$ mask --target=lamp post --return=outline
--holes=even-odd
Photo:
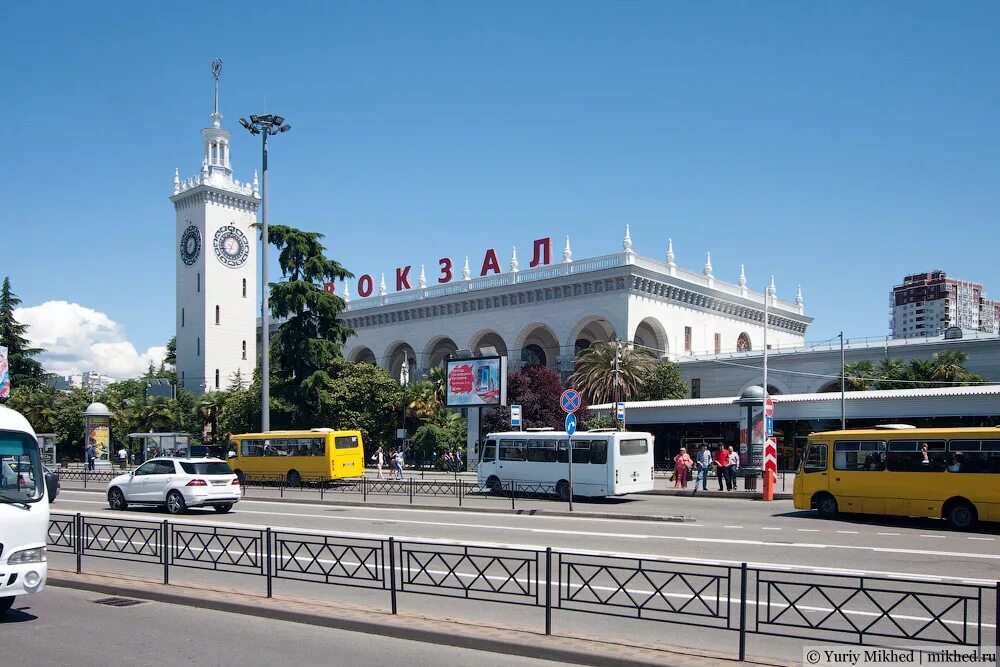
[[[265,115],[251,115],[249,123],[245,118],[240,118],[240,124],[253,135],[262,135],[262,170],[261,215],[262,244],[261,251],[262,321],[262,360],[261,364],[262,386],[262,411],[261,428],[262,432],[268,432],[270,423],[269,414],[269,324],[268,263],[267,189],[268,178],[267,137],[286,132],[291,129],[290,125],[284,122],[284,118],[277,115],[267,114]]]

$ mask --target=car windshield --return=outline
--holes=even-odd
[[[0,502],[11,503],[36,502],[43,497],[44,483],[38,447],[34,439],[26,433],[6,431],[0,431]]]
[[[180,463],[185,473],[201,475],[233,475],[232,470],[228,464],[220,461],[221,462],[199,462],[195,463],[185,462]]]

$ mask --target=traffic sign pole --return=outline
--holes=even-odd
[[[575,434],[577,423],[576,416],[572,412],[567,414],[565,421],[565,429],[567,433],[568,451],[568,499],[569,511],[573,511],[573,435]]]

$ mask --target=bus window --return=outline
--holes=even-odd
[[[952,472],[971,473],[1000,473],[1000,440],[993,441],[951,440],[948,445],[950,453],[948,470]]]
[[[353,435],[351,436],[339,436],[335,437],[335,449],[352,449],[358,447],[358,437]]]
[[[527,455],[527,460],[533,462],[557,462],[556,440],[547,440],[532,440],[528,442]]]
[[[825,444],[809,444],[803,464],[803,470],[805,473],[827,471],[828,446]]]
[[[483,462],[494,462],[496,458],[496,442],[493,440],[487,440],[483,450]]]
[[[607,441],[596,440],[590,442],[590,463],[602,465],[606,465],[607,461]]]
[[[325,456],[325,438],[311,438],[310,453],[311,456]]]
[[[622,456],[643,455],[648,454],[648,442],[644,439],[629,439],[620,441],[620,452]]]
[[[573,462],[577,464],[586,464],[591,462],[590,452],[590,441],[579,441],[573,440]]]
[[[501,440],[499,450],[499,459],[502,461],[526,461],[526,444],[524,440]]]
[[[241,443],[241,456],[261,456],[263,453],[263,440],[243,440]]]
[[[885,469],[885,453],[886,445],[885,441],[863,440],[857,441],[836,441],[835,448],[834,469],[850,471],[877,471]]]
[[[941,440],[894,440],[887,443],[888,450],[886,464],[888,470],[898,472],[940,472],[944,470],[945,450],[945,442]],[[923,451],[925,445],[928,450],[927,462],[924,461]]]

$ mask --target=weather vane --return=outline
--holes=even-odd
[[[212,71],[214,79],[218,81],[220,77],[223,61],[221,58],[217,58],[212,61]]]

